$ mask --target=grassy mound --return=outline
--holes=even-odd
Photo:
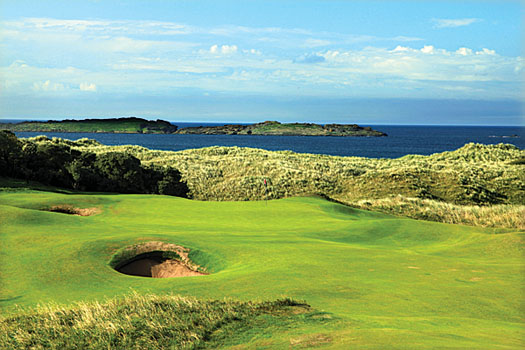
[[[309,312],[308,306],[288,299],[256,303],[225,300],[204,301],[193,298],[172,296],[140,295],[136,293],[128,297],[102,302],[80,303],[71,307],[49,306],[15,316],[0,319],[0,348],[5,349],[131,349],[192,349],[215,348],[228,342],[228,338],[238,339],[256,325],[259,329],[300,320],[299,314]]]

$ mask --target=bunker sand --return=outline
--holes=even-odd
[[[131,246],[122,251],[125,253],[129,252],[128,257],[114,265],[115,270],[124,274],[137,276],[158,278],[181,277],[207,275],[200,266],[192,262],[189,256],[189,249],[175,244],[156,241],[151,241],[140,244]],[[168,252],[176,253],[177,259],[164,254]]]
[[[151,257],[135,260],[119,268],[118,271],[125,274],[138,276],[158,278],[180,277],[204,275],[206,274],[204,273],[192,270],[184,264],[174,259],[164,259]]]
[[[98,208],[94,207],[90,208],[79,208],[67,205],[56,205],[44,210],[52,212],[54,212],[66,214],[80,216],[89,216],[97,214],[101,212],[102,211]]]

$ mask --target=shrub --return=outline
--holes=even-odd
[[[70,147],[81,145],[89,147],[100,144],[84,139],[76,142],[54,138],[40,137],[19,141],[14,134],[8,131],[0,131],[0,163],[1,175],[30,180],[37,180],[42,183],[61,187],[87,191],[105,191],[125,193],[156,193],[180,196],[187,196],[189,189],[181,180],[181,175],[179,171],[171,167],[151,166],[143,166],[138,158],[127,152],[117,151],[97,153]]]

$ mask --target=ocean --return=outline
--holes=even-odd
[[[435,153],[454,150],[470,142],[485,144],[507,143],[515,145],[521,149],[525,149],[525,127],[463,126],[412,126],[370,125],[373,129],[386,132],[388,137],[336,137],[314,136],[268,136],[246,135],[204,135],[113,134],[20,132],[16,133],[18,137],[31,137],[44,134],[49,137],[56,137],[74,140],[82,138],[89,138],[94,139],[106,145],[138,145],[151,149],[175,151],[213,146],[232,146],[258,148],[269,150],[289,150],[300,153],[323,154],[341,156],[353,156],[377,158],[397,158],[409,154],[429,155]],[[216,123],[174,123],[180,127],[206,125],[225,125]]]

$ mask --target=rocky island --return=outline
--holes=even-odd
[[[177,127],[169,122],[161,120],[152,121],[134,117],[124,117],[122,118],[98,119],[70,120],[56,121],[42,121],[44,122],[35,121],[16,123],[0,123],[0,130],[3,129],[15,132],[70,132],[93,133],[128,133],[151,134],[170,134],[176,132]]]
[[[222,134],[231,135],[276,135],[299,136],[387,136],[387,134],[373,129],[369,127],[362,127],[355,124],[327,124],[323,125],[310,123],[282,123],[275,121],[266,121],[261,123],[245,125],[202,126],[196,127],[190,127],[182,128],[177,131],[178,134],[203,134],[218,135]]]
[[[282,123],[275,121],[266,121],[261,123],[242,125],[229,124],[231,125],[187,127],[179,129],[168,121],[160,120],[152,121],[134,117],[126,117],[124,118],[47,121],[32,121],[17,123],[0,123],[0,129],[9,130],[15,132],[67,132],[94,133],[127,133],[150,134],[198,134],[221,135],[267,135],[308,136],[387,136],[387,134],[368,127],[362,127],[355,124],[327,124],[323,125],[310,123]]]

